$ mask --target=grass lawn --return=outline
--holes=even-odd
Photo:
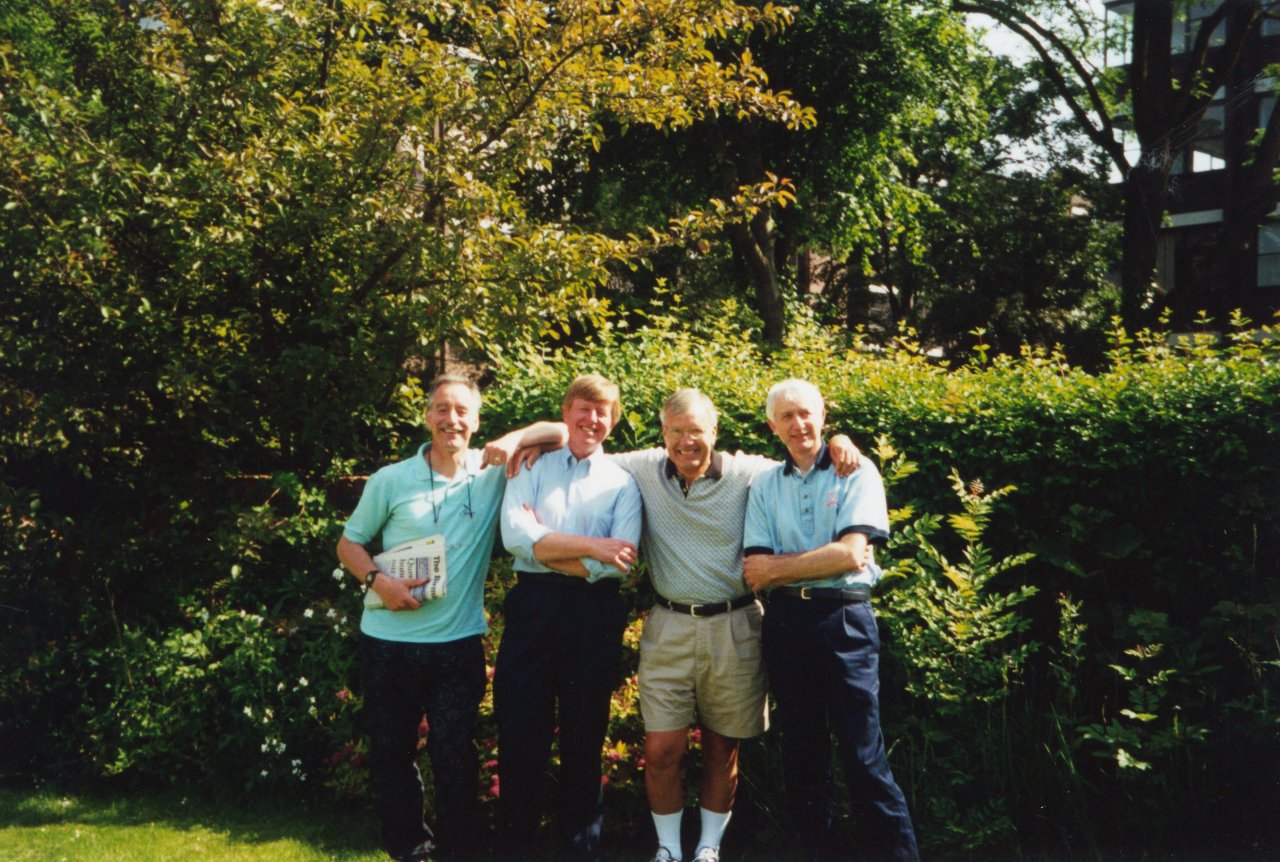
[[[214,862],[314,862],[329,860],[348,862],[383,862],[387,858],[377,850],[376,827],[357,812],[329,808],[294,807],[286,800],[210,804],[182,798],[150,796],[125,799],[0,790],[0,858],[9,862],[162,862],[193,859]]]

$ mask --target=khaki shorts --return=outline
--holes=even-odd
[[[697,618],[655,605],[645,623],[640,643],[639,702],[646,732],[676,731],[698,723],[728,738],[750,738],[767,730],[766,677],[760,642],[763,609],[758,601],[743,608],[709,617]]]

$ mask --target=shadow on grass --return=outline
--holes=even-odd
[[[371,851],[378,847],[377,827],[372,812],[280,796],[251,795],[235,800],[212,801],[193,794],[184,795],[176,791],[143,793],[130,791],[126,797],[98,792],[63,794],[47,789],[24,791],[8,788],[0,790],[0,828],[25,828],[77,824],[98,827],[107,826],[126,827],[156,824],[184,831],[200,828],[223,834],[235,842],[258,844],[291,839],[327,851]]]

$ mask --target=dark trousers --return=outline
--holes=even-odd
[[[880,643],[875,617],[870,604],[804,599],[779,591],[770,596],[763,624],[762,645],[782,740],[787,788],[799,841],[810,859],[819,859],[829,852],[829,839],[836,813],[830,737],[835,734],[851,801],[862,809],[858,845],[866,858],[916,862],[919,857],[913,828],[904,797],[891,772],[880,727],[878,666]]]
[[[404,856],[424,841],[434,840],[440,855],[465,856],[473,851],[479,825],[477,796],[478,758],[473,739],[479,705],[484,694],[486,675],[483,646],[479,635],[445,643],[392,642],[362,635],[360,642],[360,670],[364,700],[364,718],[371,740],[371,770],[378,802],[383,850],[396,857]],[[434,779],[435,834],[425,825],[423,813],[423,785],[416,763],[420,724],[425,714],[429,727],[425,743]]]
[[[601,756],[609,717],[612,691],[618,684],[622,635],[626,622],[626,609],[615,580],[589,585],[581,579],[553,580],[557,576],[522,577],[507,595],[504,607],[504,630],[495,665],[494,701],[498,730],[500,792],[499,803],[506,851],[510,859],[526,859],[537,833],[546,790],[546,775],[555,728],[559,727],[559,827],[568,857],[582,860],[598,859],[603,815]]]

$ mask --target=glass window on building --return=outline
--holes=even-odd
[[[1215,170],[1222,170],[1226,168],[1224,131],[1225,127],[1225,103],[1216,101],[1207,108],[1197,129],[1195,137],[1189,147],[1191,172],[1196,173]]]
[[[1261,24],[1260,31],[1262,36],[1271,36],[1280,35],[1280,3],[1275,0],[1263,3],[1264,17]]]
[[[1112,68],[1128,65],[1132,59],[1132,34],[1134,7],[1134,2],[1109,2],[1106,6],[1106,66]]]
[[[1257,263],[1257,283],[1259,287],[1269,287],[1280,286],[1280,222],[1264,223],[1258,228],[1257,245],[1258,254]]]
[[[1171,41],[1171,46],[1174,53],[1183,53],[1191,51],[1205,19],[1212,15],[1221,4],[1216,0],[1189,0],[1181,10],[1175,13]],[[1210,47],[1217,47],[1226,43],[1226,21],[1225,16],[1213,29],[1209,42]]]

